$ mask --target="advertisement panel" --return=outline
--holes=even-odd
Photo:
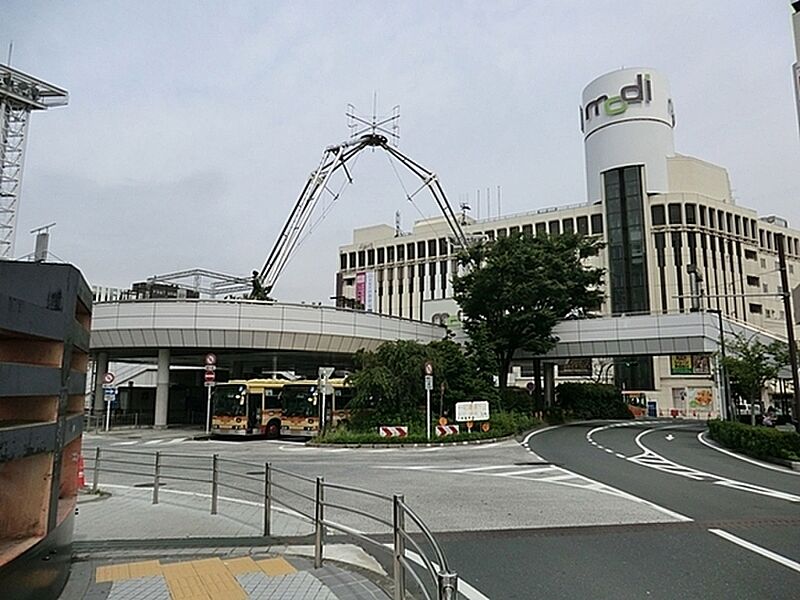
[[[355,288],[355,292],[356,300],[361,306],[365,306],[366,290],[366,273],[362,272],[356,274]]]
[[[365,288],[364,293],[365,297],[363,303],[366,312],[375,312],[376,279],[376,273],[373,271],[368,271],[365,275]]]
[[[685,355],[672,355],[670,358],[670,370],[672,375],[711,375],[710,360],[710,356],[705,354],[687,354]]]

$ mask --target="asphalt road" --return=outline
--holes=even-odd
[[[702,424],[646,423],[574,425],[539,431],[524,443],[511,440],[488,445],[403,449],[363,448],[359,449],[311,448],[290,440],[233,442],[191,441],[180,432],[128,431],[106,436],[87,435],[85,455],[98,445],[112,450],[151,452],[155,450],[184,457],[217,455],[255,465],[266,463],[309,477],[319,476],[345,486],[366,488],[387,494],[403,493],[411,506],[436,533],[454,569],[462,576],[468,600],[537,598],[800,598],[800,476],[777,467],[765,468],[713,450],[697,440]],[[365,531],[382,533],[386,530],[358,516],[339,514],[336,520]],[[130,473],[114,473],[114,482],[142,486],[148,478]],[[350,499],[356,506],[374,514],[386,514],[382,503]],[[243,473],[259,474],[258,468],[241,467]],[[174,482],[185,490],[194,484]]]

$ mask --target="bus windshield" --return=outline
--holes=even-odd
[[[246,416],[247,412],[246,393],[246,386],[242,385],[220,385],[215,388],[213,396],[213,409],[214,415],[221,416]]]
[[[281,393],[284,416],[291,416],[312,417],[317,416],[316,385],[285,385]]]

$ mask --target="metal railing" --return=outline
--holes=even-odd
[[[328,530],[337,531],[392,556],[393,600],[406,600],[407,578],[426,600],[453,600],[457,598],[458,576],[449,566],[444,553],[428,527],[406,503],[403,495],[388,496],[369,490],[325,481],[323,477],[307,477],[274,466],[269,462],[257,463],[221,457],[217,454],[207,457],[178,453],[119,450],[97,447],[93,457],[87,457],[86,469],[93,471],[91,492],[99,493],[101,474],[113,474],[147,478],[148,486],[152,481],[152,504],[159,504],[160,489],[166,481],[209,486],[209,511],[211,515],[219,514],[221,489],[257,499],[253,504],[262,506],[261,531],[264,537],[271,536],[273,530],[272,515],[274,505],[281,506],[313,525],[314,551],[314,568],[322,567]],[[392,544],[382,543],[376,536],[329,518],[334,510],[381,526],[391,533]],[[336,501],[335,494],[350,496],[352,500]],[[289,503],[287,496],[295,500]]]

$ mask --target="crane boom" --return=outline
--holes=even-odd
[[[280,275],[296,248],[302,232],[308,222],[321,195],[326,189],[332,175],[342,168],[352,184],[352,180],[345,164],[367,147],[381,147],[422,180],[422,187],[427,187],[444,217],[453,235],[454,243],[460,248],[466,248],[468,241],[454,212],[434,172],[430,171],[389,145],[387,138],[379,134],[371,133],[343,143],[327,147],[316,170],[310,174],[301,193],[270,252],[266,261],[260,272],[253,271],[253,290],[251,297],[259,299],[267,299]]]

